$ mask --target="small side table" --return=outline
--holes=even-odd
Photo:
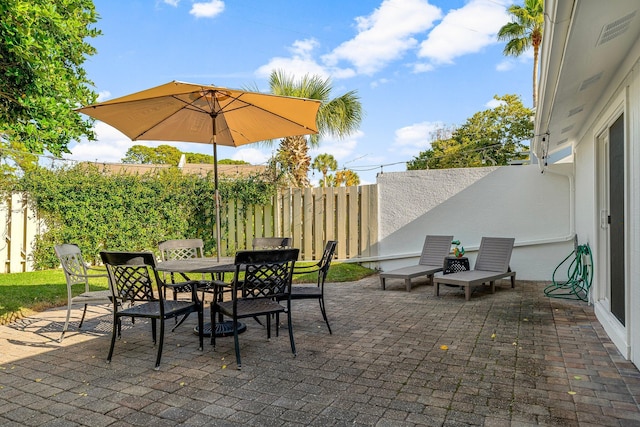
[[[448,256],[444,258],[443,269],[443,274],[447,274],[470,270],[469,261],[467,257],[462,257]]]

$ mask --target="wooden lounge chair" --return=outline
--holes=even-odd
[[[486,283],[490,283],[492,293],[495,293],[495,280],[508,277],[511,277],[511,287],[514,288],[516,272],[511,270],[509,266],[515,238],[482,237],[481,243],[475,265],[473,270],[458,272],[444,275],[438,275],[433,278],[434,288],[434,295],[439,296],[439,284],[455,285],[465,287],[465,299],[469,301],[472,287],[481,285]]]
[[[420,260],[418,265],[406,267],[380,273],[380,283],[383,290],[385,289],[385,279],[392,278],[404,279],[407,292],[411,290],[411,279],[418,277],[427,276],[433,284],[433,277],[435,273],[443,270],[444,258],[449,254],[453,237],[454,236],[426,235]]]

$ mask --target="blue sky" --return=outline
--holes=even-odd
[[[375,183],[376,173],[407,170],[405,163],[429,147],[432,131],[438,127],[463,124],[474,113],[490,107],[494,95],[519,94],[526,106],[531,106],[532,74],[532,54],[515,58],[502,55],[504,44],[496,41],[496,33],[509,19],[506,10],[513,0],[321,0],[271,0],[267,2],[251,0],[139,0],[135,1],[93,0],[100,17],[97,26],[104,34],[91,42],[99,50],[84,65],[102,101],[176,80],[234,88],[256,87],[268,92],[267,76],[273,68],[283,69],[293,75],[316,74],[333,79],[334,97],[355,89],[361,99],[365,115],[359,132],[342,140],[325,139],[309,154],[331,153],[338,161],[339,167],[356,170],[363,184]],[[109,126],[98,122],[96,126],[98,141],[72,145],[70,159],[118,163],[132,144],[156,146],[161,143],[132,141]],[[258,144],[235,148],[219,147],[218,158],[233,158],[256,164],[264,163],[274,150]],[[201,144],[175,144],[181,151],[211,153],[211,147]],[[315,185],[321,175],[316,171],[311,180]]]

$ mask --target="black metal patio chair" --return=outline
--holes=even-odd
[[[216,322],[219,314],[227,316],[233,321],[234,344],[237,364],[237,369],[241,369],[241,361],[239,341],[238,320],[243,318],[265,316],[266,320],[267,338],[271,338],[271,314],[276,316],[276,336],[278,336],[279,313],[287,313],[289,335],[292,353],[296,355],[291,316],[291,285],[294,266],[299,254],[299,249],[281,249],[277,250],[243,251],[237,252],[235,258],[235,270],[233,279],[230,284],[214,280],[215,289],[223,289],[230,286],[232,298],[230,301],[222,301],[215,296],[210,307],[212,330],[216,330]],[[216,336],[211,334],[211,343],[215,348],[216,342]],[[286,301],[286,305],[282,305],[279,301]]]
[[[198,313],[199,349],[203,348],[203,313],[202,304],[197,295],[197,283],[191,283],[192,301],[178,300],[165,300],[164,284],[156,268],[156,261],[154,255],[149,252],[108,252],[104,251],[99,254],[107,268],[114,300],[120,300],[131,304],[126,308],[120,308],[118,304],[114,304],[114,314],[111,344],[107,360],[111,361],[115,345],[116,335],[120,336],[121,324],[121,317],[146,318],[151,320],[153,343],[157,342],[156,323],[160,321],[160,330],[155,369],[159,369],[163,346],[165,327],[165,320],[194,312]]]
[[[327,317],[324,296],[324,288],[325,282],[329,269],[332,260],[337,246],[337,241],[327,241],[321,258],[318,262],[312,265],[304,266],[295,266],[293,275],[313,273],[317,273],[316,285],[293,285],[291,292],[291,300],[317,299],[319,303],[322,315],[330,334],[332,334],[331,328]]]

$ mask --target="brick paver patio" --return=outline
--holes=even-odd
[[[268,342],[264,328],[251,320],[240,340],[244,369],[236,370],[232,338],[220,338],[215,352],[207,343],[203,352],[197,351],[197,337],[192,334],[194,315],[174,333],[167,333],[160,371],[153,370],[155,355],[148,324],[125,325],[121,340],[116,343],[112,364],[104,362],[109,348],[111,321],[107,307],[91,307],[90,319],[78,334],[76,318],[62,344],[57,343],[65,310],[51,310],[0,328],[0,426],[168,426],[239,425],[270,426],[308,425],[417,426],[518,426],[541,425],[580,426],[640,426],[640,374],[634,365],[622,358],[594,317],[592,307],[582,302],[545,298],[542,283],[519,281],[514,290],[504,281],[495,294],[477,289],[468,303],[458,288],[443,288],[440,297],[434,297],[432,287],[422,281],[408,294],[402,281],[388,281],[386,292],[380,289],[377,275],[357,282],[327,285],[327,310],[334,334],[329,336],[316,301],[294,301],[294,328],[298,357],[291,355],[286,327]]]

